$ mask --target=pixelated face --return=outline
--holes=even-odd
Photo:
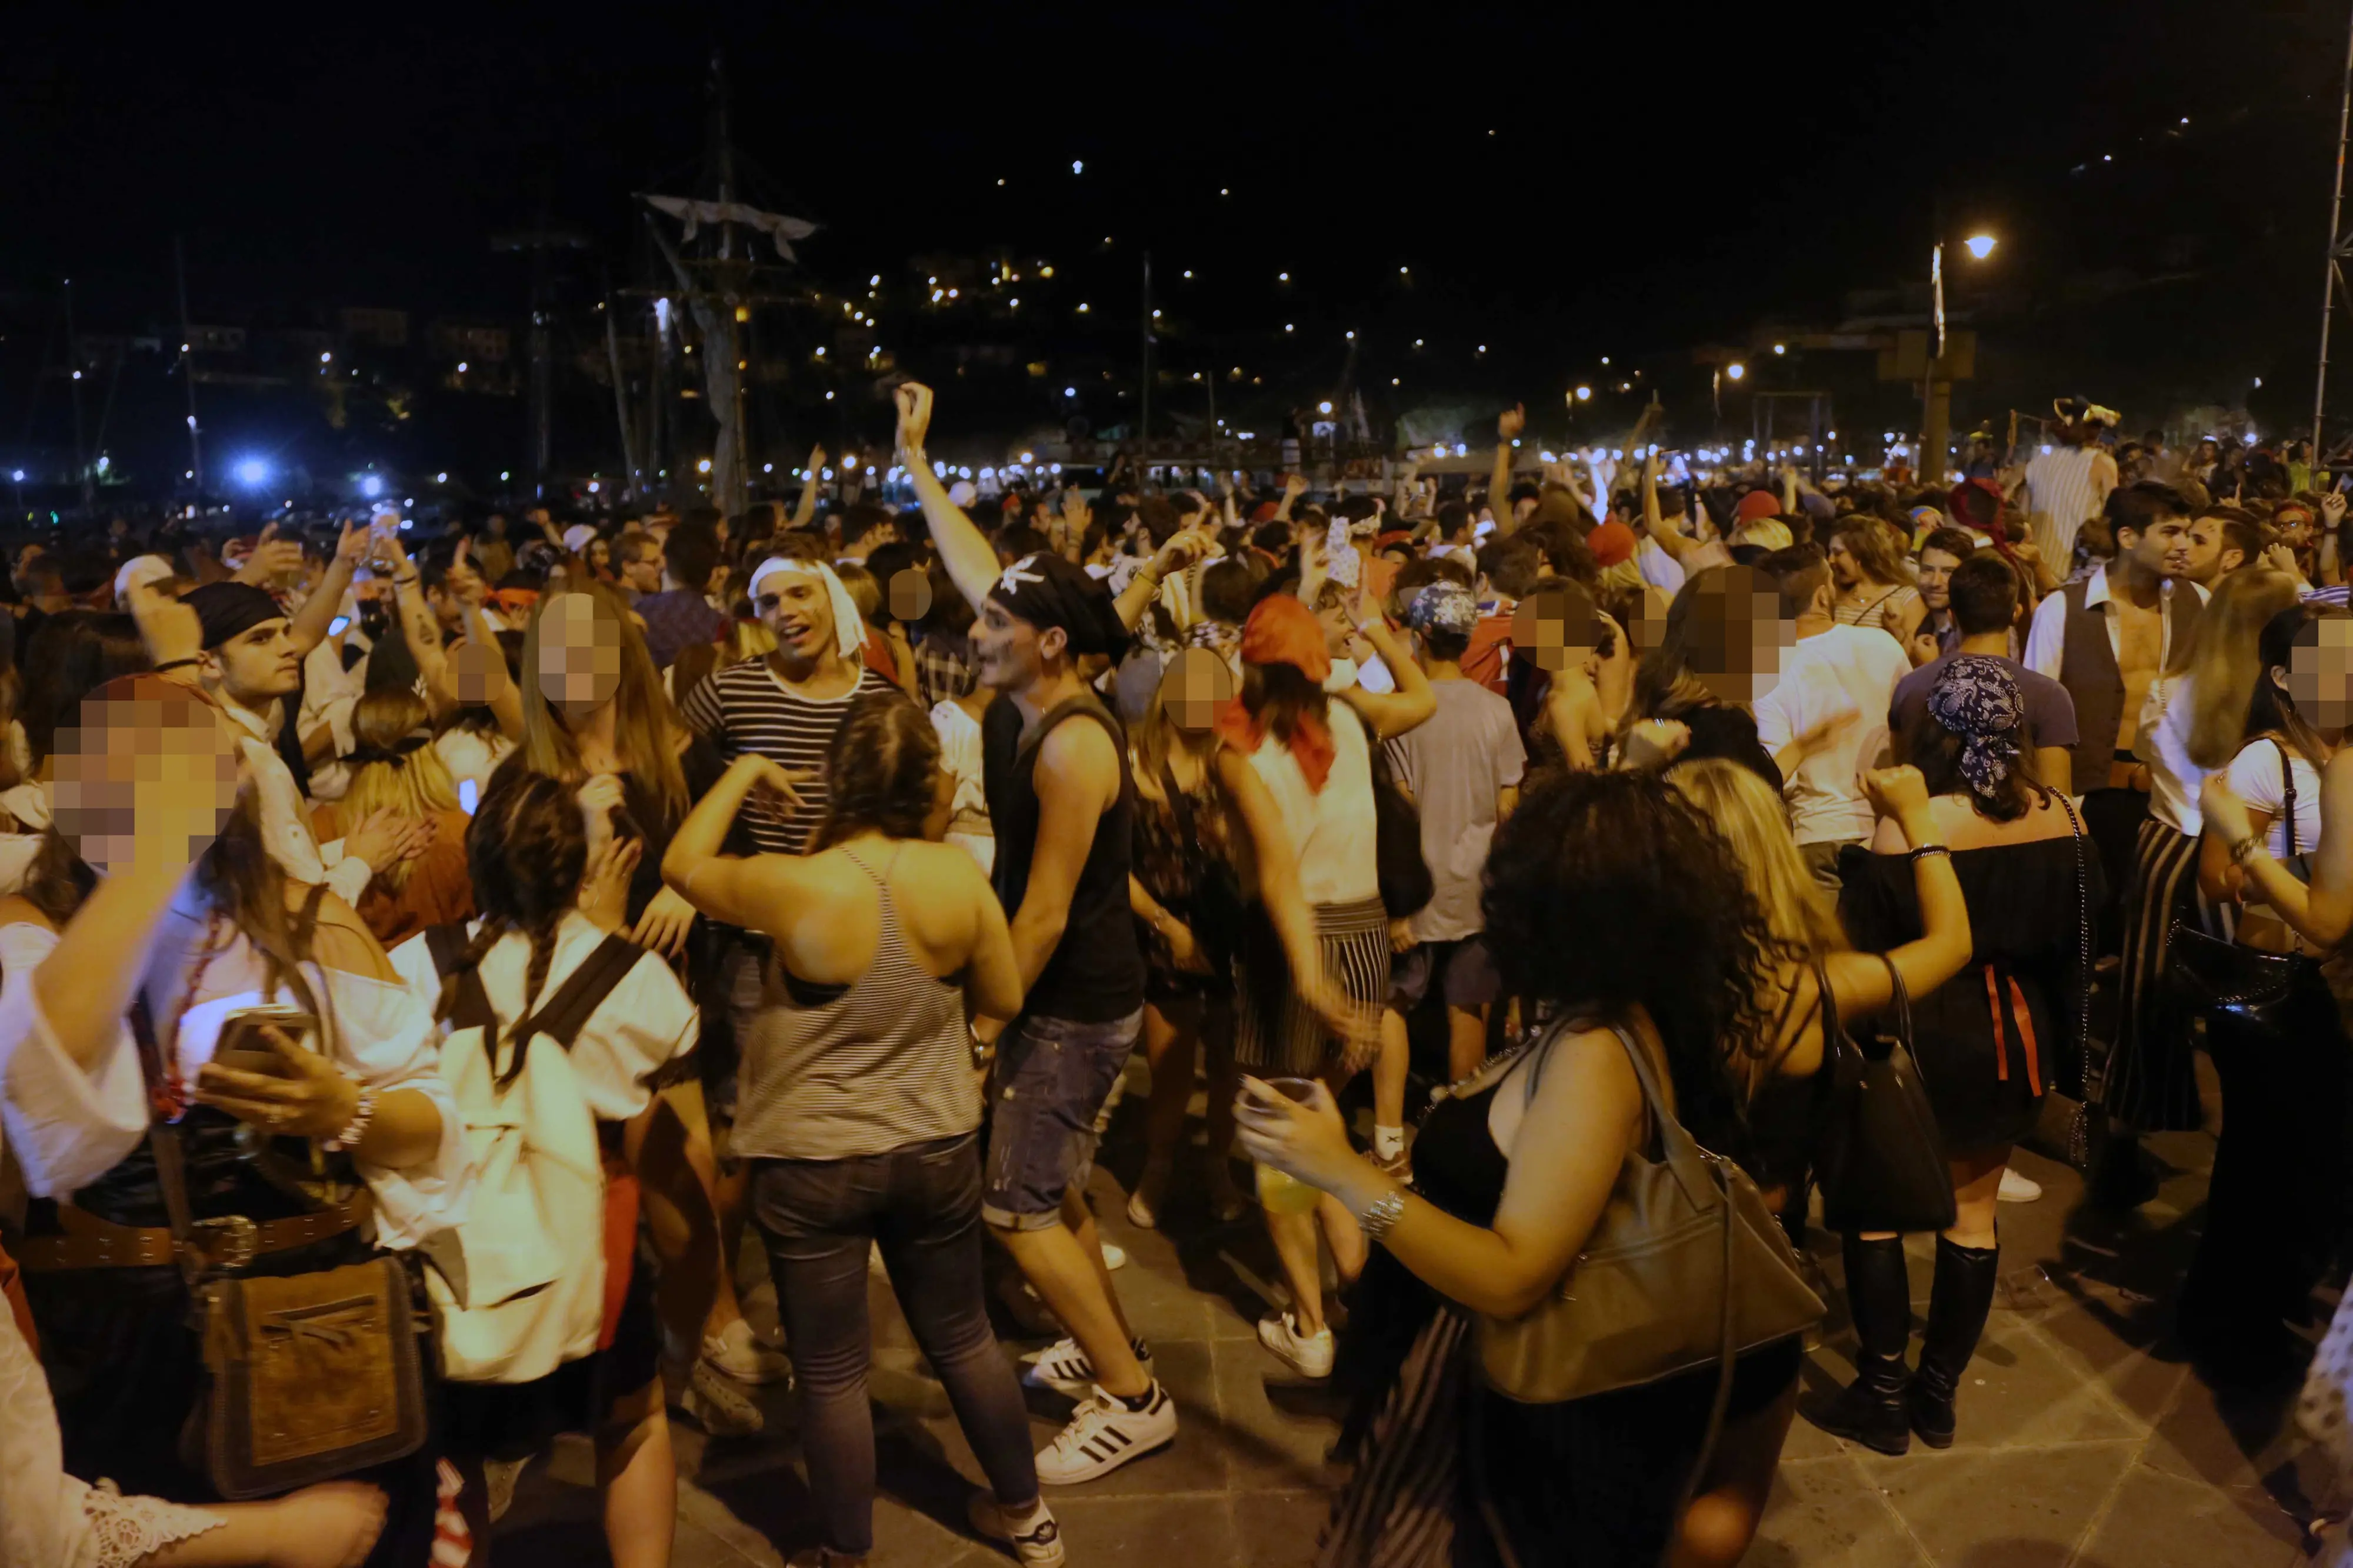
[[[2297,635],[2284,682],[2298,713],[2316,727],[2332,731],[2353,724],[2353,617],[2331,616],[2308,623]],[[2282,675],[2274,668],[2274,680]]]
[[[1237,685],[1233,670],[1223,658],[1207,647],[1187,647],[1177,654],[1165,668],[1160,691],[1163,709],[1177,730],[1191,737],[1208,732],[1235,694]]]
[[[1686,611],[1683,653],[1688,669],[1721,701],[1749,704],[1770,692],[1778,682],[1783,650],[1795,643],[1795,623],[1780,617],[1778,595],[1772,581],[1749,566],[1734,565],[1695,583]],[[1645,646],[1653,646],[1665,628],[1654,626]]]
[[[1591,600],[1579,584],[1557,580],[1548,582],[1517,605],[1513,615],[1514,656],[1529,658],[1540,668],[1553,672],[1582,665],[1597,649],[1603,634]]]
[[[927,616],[932,602],[932,588],[927,573],[922,568],[911,566],[902,569],[893,574],[888,585],[888,602],[892,618],[910,624]]]
[[[541,616],[538,668],[534,674],[543,699],[568,720],[577,720],[612,699],[620,682],[621,628],[599,603],[587,594],[565,593],[548,599]]]
[[[70,847],[101,874],[134,868],[184,868],[205,851],[227,823],[235,806],[241,774],[236,735],[218,710],[195,694],[159,680],[145,680],[131,695],[92,696],[82,703],[79,726],[58,729],[54,761],[55,826]]]
[[[1949,608],[1951,574],[1960,563],[1957,557],[1944,550],[1932,548],[1922,551],[1918,562],[1917,587],[1922,600],[1930,609],[1942,611]]]
[[[497,646],[467,641],[457,644],[449,650],[448,668],[457,698],[460,705],[472,706],[487,703],[496,687],[496,679],[505,655]]]
[[[764,624],[776,637],[782,652],[791,660],[814,662],[837,642],[831,600],[824,580],[813,572],[771,571],[760,583],[754,607]]]

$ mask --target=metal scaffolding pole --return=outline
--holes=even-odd
[[[2343,232],[2342,216],[2348,132],[2353,129],[2353,21],[2348,21],[2346,64],[2340,102],[2339,135],[2328,226],[2329,241],[2324,281],[2324,307],[2320,332],[2313,420],[2311,460],[2316,465],[2323,460],[2322,430],[2327,375],[2330,331],[2337,291],[2345,285],[2341,262],[2353,251],[2353,237]]]

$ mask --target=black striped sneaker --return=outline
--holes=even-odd
[[[1066,1428],[1036,1458],[1037,1472],[1041,1484],[1070,1485],[1094,1479],[1137,1458],[1172,1444],[1178,1424],[1172,1396],[1155,1380],[1144,1410],[1130,1410],[1126,1402],[1095,1387],[1093,1397],[1079,1405]]]

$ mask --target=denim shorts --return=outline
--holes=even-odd
[[[1448,1005],[1466,1012],[1495,1002],[1502,994],[1502,982],[1482,935],[1463,939],[1419,942],[1394,957],[1388,983],[1388,1006],[1398,1013],[1409,1013],[1422,1004],[1435,984]]]
[[[984,1221],[1001,1229],[1042,1229],[1060,1222],[1063,1194],[1073,1186],[1083,1188],[1090,1175],[1096,1144],[1094,1121],[1135,1045],[1143,1016],[1141,1009],[1120,1019],[1092,1024],[1025,1015],[1000,1037],[995,1075],[983,1208]]]

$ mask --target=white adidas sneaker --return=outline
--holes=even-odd
[[[1306,1378],[1320,1380],[1331,1376],[1335,1360],[1335,1337],[1328,1324],[1313,1335],[1301,1332],[1292,1313],[1286,1310],[1258,1321],[1257,1335],[1262,1345]]]
[[[1126,1463],[1173,1444],[1178,1423],[1172,1396],[1155,1380],[1145,1409],[1131,1411],[1124,1402],[1096,1388],[1092,1398],[1082,1403],[1062,1432],[1035,1458],[1038,1478],[1043,1485],[1073,1485],[1098,1479]]]
[[[1065,1337],[1048,1348],[1024,1357],[1023,1382],[1032,1386],[1047,1388],[1074,1399],[1084,1400],[1093,1387],[1098,1375],[1089,1357],[1073,1338]],[[1154,1363],[1151,1350],[1139,1339],[1130,1342],[1147,1377],[1153,1374]]]

